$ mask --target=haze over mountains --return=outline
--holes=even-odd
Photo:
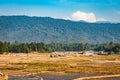
[[[12,41],[27,42],[41,42],[50,43],[54,42],[67,43],[103,43],[107,43],[112,41],[116,43],[120,43],[120,23],[88,23],[83,21],[81,22],[76,22],[67,20],[59,19],[55,19],[48,17],[37,17],[19,16],[0,16],[0,41],[7,41],[14,42]]]

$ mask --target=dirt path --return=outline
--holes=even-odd
[[[120,77],[120,74],[115,74],[117,75],[109,75],[99,76],[95,76],[87,77],[83,77],[75,79],[73,80],[86,80],[89,79],[87,80],[92,79],[97,79],[106,78],[119,77]]]

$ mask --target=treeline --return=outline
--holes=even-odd
[[[111,42],[107,44],[91,44],[85,43],[87,44],[79,43],[73,43],[69,44],[55,43],[48,44],[47,47],[51,49],[49,50],[56,51],[81,51],[90,50],[99,51],[103,51],[111,53],[114,52],[115,53],[119,53],[120,51],[120,44],[115,43]]]
[[[51,49],[51,51],[79,51],[88,50],[92,48],[92,45],[91,45],[87,43],[86,44],[80,43],[72,43],[68,44],[62,43],[50,43],[52,44],[47,44],[47,47]]]
[[[50,52],[50,51],[46,46],[45,44],[41,42],[42,43],[34,43],[36,42],[28,43],[22,43],[14,42],[16,43],[4,42],[0,42],[0,53],[8,52],[13,53],[28,53],[32,51],[43,52]]]
[[[81,51],[90,50],[99,51],[103,51],[111,53],[113,52],[116,53],[120,53],[120,44],[115,43],[111,42],[107,44],[91,44],[93,45],[86,43],[87,44],[79,43],[71,43],[67,44],[63,43],[55,43],[45,44],[41,42],[39,43],[32,42],[30,43],[20,43],[16,41],[14,43],[6,42],[1,42],[0,40],[0,53],[8,52],[11,53],[28,53],[33,51],[40,52],[47,52],[62,51]]]
[[[96,45],[98,46],[93,49],[96,51],[103,51],[111,53],[120,53],[120,44],[117,44],[116,42],[116,44],[112,42],[108,43],[110,44],[102,44]]]

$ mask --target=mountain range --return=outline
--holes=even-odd
[[[60,19],[56,19],[48,17],[38,17],[20,16],[0,16],[0,41],[7,41],[12,42],[16,41],[23,42],[36,42],[53,43],[51,42],[60,43],[95,43],[93,44],[100,43],[107,43],[112,41],[116,43],[120,43],[120,23],[88,23],[83,21],[81,22],[77,22],[68,20]]]

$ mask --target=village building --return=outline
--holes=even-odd
[[[95,52],[91,50],[87,50],[89,51],[85,51],[84,54],[86,56],[93,56]]]

